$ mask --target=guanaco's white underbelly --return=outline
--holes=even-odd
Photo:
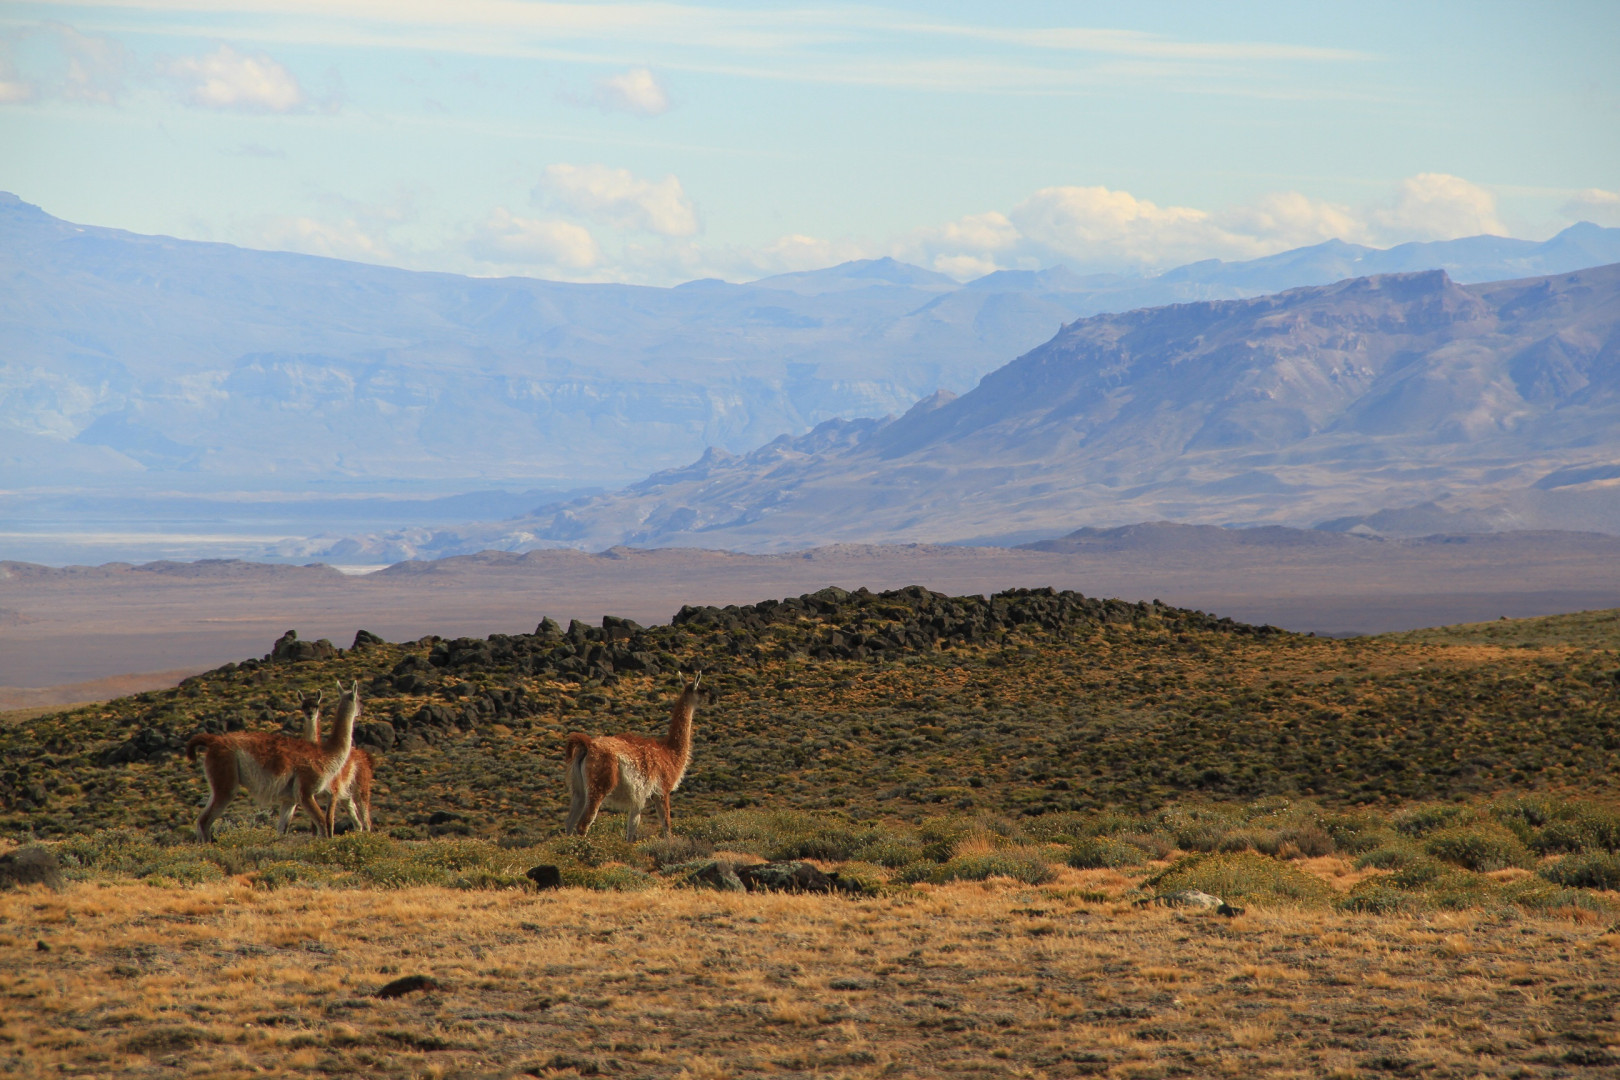
[[[277,776],[266,769],[250,754],[238,751],[236,755],[239,781],[256,803],[269,806],[279,806],[295,801],[296,797],[293,790],[293,777],[289,774],[285,776]]]
[[[603,801],[608,809],[625,811],[641,809],[652,795],[657,792],[657,786],[651,778],[645,776],[628,760],[619,758],[619,782]]]

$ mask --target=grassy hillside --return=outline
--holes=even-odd
[[[0,844],[43,837],[72,888],[0,891],[0,1070],[26,1075],[152,1071],[203,1075],[572,1076],[936,1075],[1559,1076],[1620,1063],[1620,1046],[1600,1021],[1613,1011],[1620,826],[1613,783],[1620,701],[1613,613],[1346,641],[1302,637],[1186,611],[1041,592],[950,599],[914,589],[878,595],[829,592],[745,608],[683,610],[671,627],[541,625],[535,635],[390,644],[363,635],[349,651],[284,639],[270,656],[194,677],[178,688],[0,726]],[[176,752],[191,731],[294,726],[300,700],[341,678],[364,684],[363,736],[378,755],[377,834],[276,838],[264,813],[238,801],[210,847],[188,839],[204,781]],[[658,731],[681,671],[705,671],[693,771],[675,798],[677,837],[624,841],[621,816],[606,815],[588,841],[558,835],[566,803],[558,752],[567,729]],[[832,897],[683,889],[717,866],[808,859],[837,876]],[[1245,910],[1231,915],[1160,904],[1197,889]],[[540,862],[558,867],[564,889],[535,896],[524,871]],[[378,996],[398,976],[426,977],[421,993]]]
[[[1132,605],[1040,591],[952,599],[915,588],[879,594],[833,591],[745,608],[684,609],[672,625],[644,629],[609,617],[603,627],[541,625],[539,634],[393,644],[362,638],[348,651],[283,645],[280,658],[247,661],[188,679],[184,685],[0,727],[0,833],[49,837],[128,825],[162,836],[186,831],[205,790],[199,769],[177,752],[192,731],[294,726],[303,695],[358,677],[364,696],[361,737],[382,758],[374,813],[381,829],[402,840],[442,832],[521,842],[552,833],[566,809],[559,750],[565,732],[659,731],[681,670],[705,672],[693,765],[675,803],[678,822],[745,807],[825,811],[849,820],[919,820],[945,812],[1031,817],[1063,811],[1122,809],[1143,813],[1183,799],[1249,801],[1265,796],[1308,797],[1328,807],[1476,797],[1506,790],[1612,794],[1620,745],[1620,621],[1590,615],[1564,633],[1538,624],[1494,645],[1463,629],[1423,636],[1341,640],[1311,638],[1158,605]]]

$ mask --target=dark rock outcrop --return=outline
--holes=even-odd
[[[333,659],[339,655],[339,650],[327,639],[319,639],[313,642],[299,640],[296,630],[289,630],[276,641],[267,659],[282,662],[302,662]]]

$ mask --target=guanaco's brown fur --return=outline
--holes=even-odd
[[[188,760],[194,761],[202,750],[204,771],[210,787],[210,799],[195,822],[199,842],[212,842],[214,823],[242,787],[256,802],[282,810],[277,829],[284,833],[296,807],[302,807],[310,816],[318,835],[330,835],[328,824],[329,813],[320,808],[314,796],[329,789],[351,755],[353,726],[360,708],[357,680],[340,700],[337,724],[318,744],[278,733],[246,732],[194,735],[185,746]]]
[[[627,811],[626,837],[634,843],[641,812],[649,798],[658,797],[665,837],[672,835],[670,795],[679,785],[690,762],[693,720],[701,675],[685,686],[673,705],[668,732],[663,738],[628,735],[592,737],[580,732],[569,733],[566,740],[566,776],[572,799],[565,831],[586,835],[602,807]]]

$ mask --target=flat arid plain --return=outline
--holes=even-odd
[[[59,568],[0,563],[0,710],[64,704],[173,685],[188,673],[262,653],[286,629],[344,644],[362,627],[391,640],[529,632],[544,616],[595,622],[608,613],[650,624],[667,621],[682,604],[737,604],[797,594],[830,585],[882,589],[917,584],[948,594],[987,593],[1013,587],[1048,586],[1134,601],[1157,599],[1246,621],[1323,634],[1367,633],[1620,606],[1620,538],[1588,533],[1494,533],[1398,540],[1290,529],[1233,530],[1163,524],[1096,530],[1041,545],[1048,550],[917,545],[843,545],[784,555],[754,555],[693,549],[497,552],[395,566],[353,577],[328,567],[293,567],[227,561]]]
[[[685,610],[672,626],[544,627],[539,633],[307,650],[221,667],[178,686],[0,726],[4,843],[45,849],[61,879],[0,892],[0,1066],[15,1075],[560,1076],[1602,1076],[1620,1066],[1620,729],[1620,611],[1503,621],[1344,640],[1275,631],[1162,604],[1092,600],[1044,589],[955,598],[911,588]],[[205,784],[179,748],[193,730],[296,730],[302,701],[337,678],[361,683],[360,740],[377,758],[376,832],[276,837],[265,812],[238,801],[207,847],[188,835]],[[675,836],[623,837],[623,817],[607,813],[587,839],[561,836],[563,733],[660,732],[681,671],[704,670],[692,769],[675,798]]]

